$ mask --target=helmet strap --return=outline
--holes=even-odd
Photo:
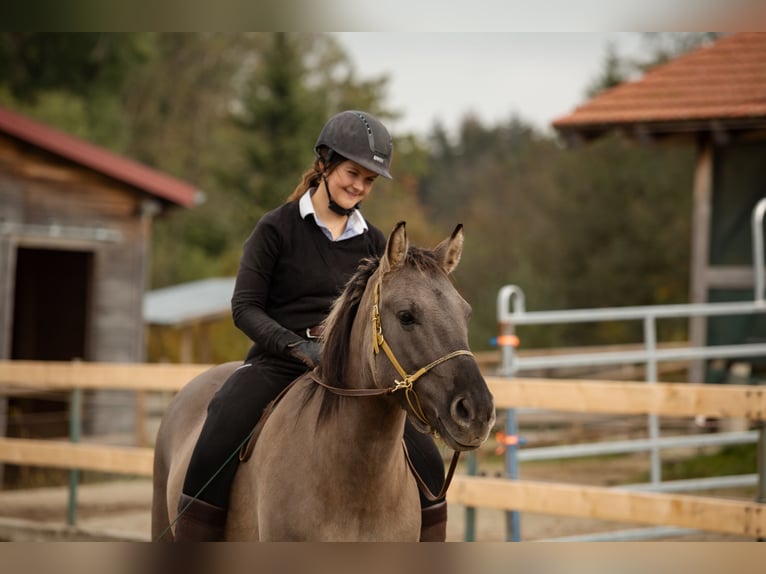
[[[322,178],[324,182],[326,193],[329,199],[328,206],[329,209],[339,215],[345,216],[349,216],[353,213],[355,209],[358,209],[361,202],[359,202],[352,207],[348,209],[344,208],[335,202],[331,194],[327,177],[325,172],[322,173]]]

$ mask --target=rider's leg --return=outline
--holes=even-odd
[[[444,463],[440,453],[432,437],[417,431],[408,420],[405,426],[404,438],[410,458],[417,472],[434,495],[439,493],[445,481]],[[435,501],[428,500],[420,491],[421,511],[421,528],[420,541],[446,541],[447,512],[447,503],[443,497]]]
[[[263,410],[279,393],[289,383],[305,371],[305,366],[293,360],[270,356],[258,356],[235,371],[216,393],[208,406],[207,417],[190,460],[178,509],[180,515],[176,524],[175,537],[176,541],[191,540],[219,540],[223,538],[226,515],[229,505],[230,490],[239,462],[237,453],[239,446],[249,434]]]

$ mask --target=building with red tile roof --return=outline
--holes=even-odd
[[[729,300],[743,300],[763,296],[756,293],[751,216],[759,202],[766,196],[766,32],[744,32],[721,36],[718,40],[651,69],[640,78],[604,91],[551,123],[564,140],[571,144],[584,143],[614,131],[642,143],[665,142],[686,142],[696,146],[697,152],[693,189],[691,285],[690,300],[694,303]],[[749,331],[735,322],[698,317],[690,320],[690,339],[694,345],[729,343],[766,339],[766,333]],[[700,382],[702,375],[700,364],[690,371],[691,382]]]
[[[752,32],[731,35],[651,69],[640,79],[619,85],[600,94],[578,107],[572,113],[553,120],[553,126],[565,137],[574,137],[588,140],[613,130],[621,130],[629,135],[637,134],[661,137],[683,133],[696,134],[703,132],[721,133],[766,128],[766,33]]]

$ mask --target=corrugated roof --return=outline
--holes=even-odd
[[[180,326],[200,321],[217,319],[231,314],[231,298],[233,293],[235,281],[234,276],[225,278],[210,278],[158,289],[147,292],[144,297],[144,322],[148,324]]]
[[[191,185],[185,182],[130,159],[119,155],[7,109],[0,107],[0,133],[4,133],[83,166],[99,172],[170,202],[188,207],[194,204],[198,195],[198,190]]]
[[[664,128],[668,131],[682,131],[701,122],[717,121],[726,126],[735,127],[766,127],[766,32],[751,32],[725,36],[712,43],[650,70],[640,79],[622,84],[604,92],[576,108],[574,112],[553,121],[553,126],[563,132],[577,132],[599,127],[605,128],[628,124],[647,124],[649,129]]]

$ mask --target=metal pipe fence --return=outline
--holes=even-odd
[[[766,198],[762,198],[752,211],[753,265],[755,275],[754,296],[752,301],[559,310],[527,312],[523,290],[518,285],[505,285],[498,291],[497,310],[501,356],[500,376],[513,377],[521,372],[541,369],[628,364],[642,364],[645,369],[645,381],[649,384],[658,382],[658,363],[672,360],[743,359],[766,356],[766,343],[658,349],[657,321],[661,319],[766,314],[763,225],[766,214]],[[545,460],[646,451],[650,453],[650,483],[642,487],[655,490],[727,487],[730,483],[757,485],[758,501],[766,500],[766,433],[763,424],[758,431],[710,434],[688,437],[661,437],[659,418],[655,413],[647,417],[647,440],[614,441],[519,450],[519,441],[506,449],[506,474],[510,479],[518,478],[518,462],[526,460]],[[606,322],[611,321],[641,321],[643,326],[643,348],[639,350],[568,354],[552,356],[520,357],[515,350],[516,337],[515,332],[517,326]],[[757,474],[740,477],[721,477],[717,479],[692,480],[672,485],[662,480],[661,449],[685,446],[711,446],[755,442],[759,444],[759,466]],[[509,540],[520,540],[519,515],[514,511],[509,511],[507,528]],[[505,434],[518,435],[518,423],[515,409],[507,409]]]

